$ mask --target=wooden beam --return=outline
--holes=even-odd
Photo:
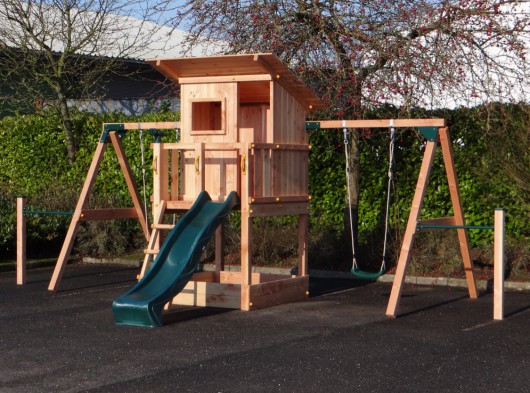
[[[351,128],[387,128],[391,127],[391,119],[382,119],[378,120],[311,120],[311,122],[320,122],[320,129],[330,129]],[[425,127],[443,127],[447,124],[445,119],[393,119],[392,122],[394,128]]]
[[[146,240],[149,240],[149,225],[147,215],[142,204],[139,192],[132,174],[132,171],[126,156],[121,140],[116,132],[110,132],[110,138],[120,165],[121,170],[123,174],[135,209],[145,236]]]
[[[440,143],[442,150],[444,162],[454,214],[456,225],[465,226],[465,221],[461,199],[454,161],[454,155],[449,131],[447,127],[439,128]],[[467,230],[463,228],[458,228],[457,232],[468,288],[470,298],[477,299],[478,295],[471,256],[469,239]]]
[[[309,243],[308,239],[309,237],[308,233],[309,223],[309,215],[305,214],[299,215],[298,222],[298,276],[308,276],[308,249]]]
[[[386,315],[390,317],[395,317],[397,312],[405,278],[415,237],[417,222],[420,216],[426,189],[428,185],[431,170],[434,159],[437,142],[428,141],[426,145],[425,152],[419,174],[411,209],[408,220],[399,257],[389,302],[387,308]]]
[[[125,130],[140,130],[157,129],[176,129],[176,128],[180,129],[180,122],[176,121],[172,122],[139,122],[117,123],[104,123],[104,126],[108,124],[122,124]]]
[[[219,76],[190,77],[185,77],[179,78],[179,84],[191,84],[214,83],[239,82],[248,82],[269,81],[273,80],[272,76],[267,74],[256,74],[252,75],[241,75]]]
[[[83,209],[79,219],[81,221],[101,220],[120,219],[135,218],[139,218],[136,208],[103,208],[99,209]],[[145,220],[144,223],[145,226]]]
[[[62,247],[55,267],[52,276],[48,289],[51,291],[57,291],[59,285],[61,280],[79,228],[80,218],[83,210],[88,204],[89,197],[92,191],[97,175],[100,164],[104,156],[106,150],[107,144],[103,142],[99,142],[94,155],[75,209]]]

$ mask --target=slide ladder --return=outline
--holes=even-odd
[[[224,218],[240,201],[236,192],[231,192],[223,203],[212,202],[207,192],[202,191],[190,209],[177,223],[169,233],[150,268],[135,286],[114,301],[112,307],[116,324],[149,327],[154,327],[162,325],[162,311],[164,306],[184,288],[196,270],[205,246],[215,233],[216,228],[221,224]]]

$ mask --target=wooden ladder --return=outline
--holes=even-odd
[[[174,224],[166,224],[162,223],[165,212],[167,205],[166,201],[160,201],[158,208],[155,213],[155,217],[153,219],[153,223],[151,226],[152,229],[147,247],[144,251],[144,258],[141,270],[139,274],[137,275],[137,279],[140,279],[144,276],[150,265],[158,253],[160,249],[160,234],[162,230],[171,230],[174,226]]]

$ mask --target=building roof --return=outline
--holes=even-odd
[[[262,53],[258,54],[251,54],[199,57],[167,58],[146,60],[147,62],[175,82],[179,82],[183,78],[216,77],[248,76],[257,75],[270,75],[271,79],[276,81],[289,91],[292,95],[307,106],[313,109],[321,109],[326,108],[326,104],[294,74],[288,68],[278,57],[270,53]]]

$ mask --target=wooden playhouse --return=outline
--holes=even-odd
[[[157,59],[147,62],[180,86],[181,95],[180,143],[153,143],[154,196],[152,201],[154,222],[148,253],[157,252],[157,228],[165,229],[162,223],[164,214],[189,209],[201,190],[206,190],[214,200],[222,201],[232,191],[237,191],[241,201],[241,272],[225,271],[223,259],[223,227],[216,232],[216,271],[197,273],[182,292],[173,299],[173,304],[235,308],[250,310],[303,299],[308,293],[307,249],[309,204],[308,185],[308,156],[310,148],[305,125],[306,111],[324,107],[323,103],[272,53],[197,58]],[[252,222],[254,217],[296,215],[298,219],[298,236],[299,250],[297,276],[252,273]]]
[[[241,272],[225,271],[223,259],[223,226],[216,231],[215,271],[196,273],[186,287],[168,304],[224,307],[250,310],[303,299],[308,295],[307,251],[309,202],[308,187],[308,157],[310,148],[305,125],[306,111],[325,107],[323,103],[273,54],[250,54],[197,58],[155,59],[147,62],[181,86],[181,122],[103,124],[103,131],[86,178],[49,286],[50,291],[57,291],[81,221],[123,218],[138,218],[149,243],[139,277],[143,276],[161,246],[164,231],[172,228],[168,214],[188,211],[201,191],[207,191],[214,201],[223,201],[233,190],[238,193],[241,203]],[[293,215],[298,217],[298,231],[292,235],[297,237],[299,246],[297,275],[255,274],[252,267],[252,222],[254,217]],[[121,135],[127,130],[179,129],[180,141],[162,142],[159,137],[153,144],[153,187],[152,204],[153,222],[148,229],[145,211],[121,142]],[[95,209],[89,208],[89,198],[108,144],[113,146],[135,207]]]

